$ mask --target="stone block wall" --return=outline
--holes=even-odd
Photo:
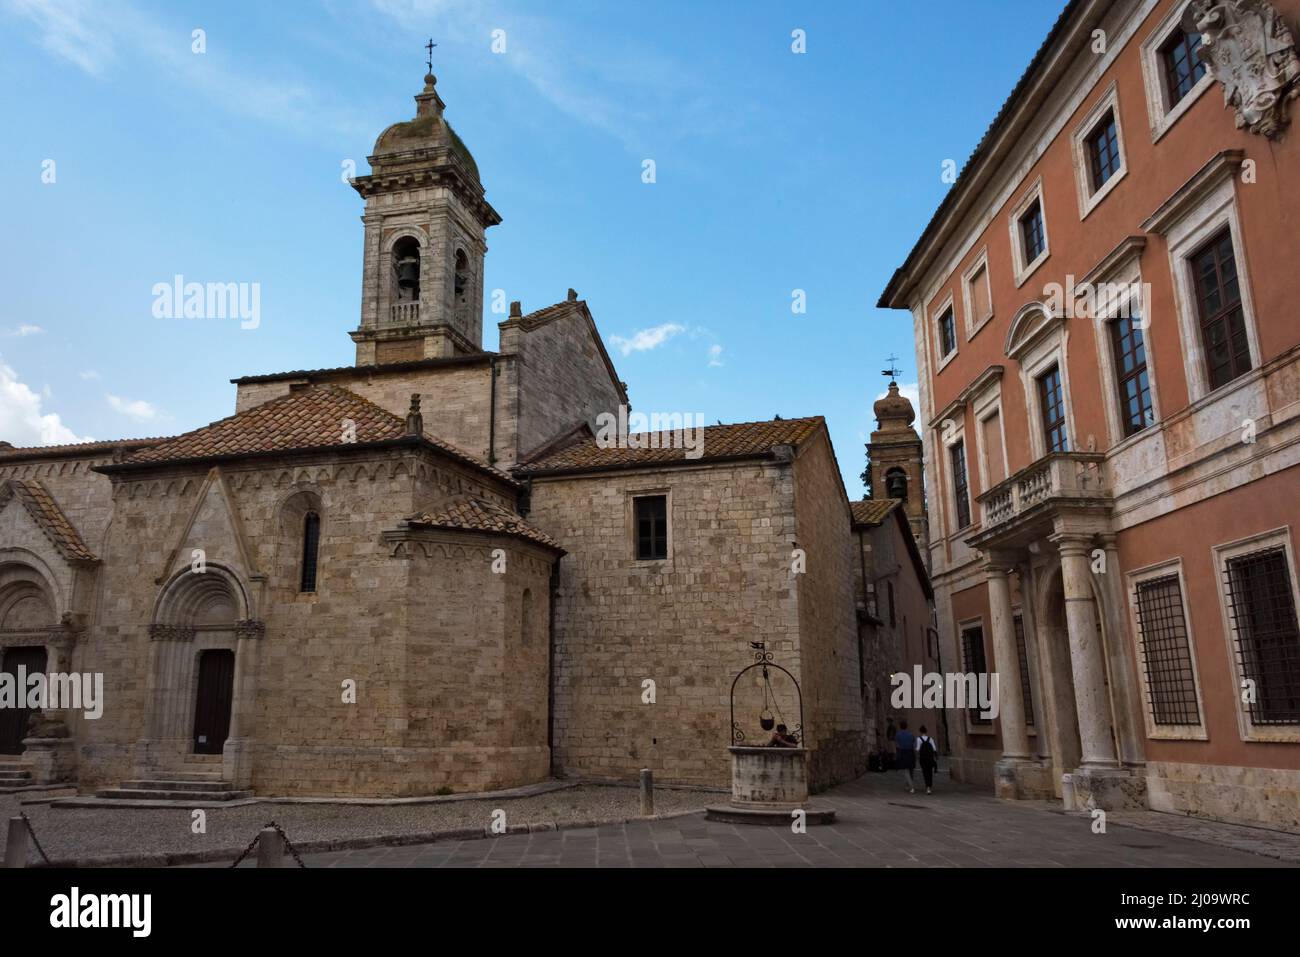
[[[569,553],[561,559],[555,621],[555,766],[563,773],[631,781],[646,766],[663,782],[726,786],[730,783],[729,688],[736,673],[754,660],[750,641],[765,640],[776,660],[798,674],[798,613],[788,558],[794,534],[794,480],[789,463],[752,461],[534,481],[529,520],[562,541]],[[669,496],[670,554],[665,562],[638,562],[633,558],[632,495],[666,490]],[[760,735],[756,705],[736,714],[751,739]],[[646,680],[654,681],[655,703],[642,703]]]
[[[817,790],[857,776],[865,770],[870,741],[860,680],[853,574],[854,568],[851,517],[831,445],[823,429],[801,446],[793,465],[795,530],[798,546],[806,554],[806,572],[792,577],[797,589],[800,669],[806,722],[804,746],[810,750],[810,786]],[[786,553],[789,568],[789,546]]]

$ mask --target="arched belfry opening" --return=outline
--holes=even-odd
[[[463,249],[457,248],[454,259],[453,292],[454,310],[458,324],[468,320],[471,307],[472,291],[472,279],[470,263],[468,257]]]
[[[886,490],[888,498],[908,501],[908,478],[906,472],[899,468],[892,468],[886,474]]]
[[[392,252],[393,276],[393,302],[412,302],[420,300],[420,243],[413,237],[408,236],[400,239],[394,244]]]

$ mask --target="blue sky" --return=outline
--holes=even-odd
[[[486,283],[532,310],[560,300],[571,285],[588,301],[637,410],[702,413],[708,423],[825,414],[850,496],[860,496],[864,449],[888,354],[898,354],[905,384],[917,380],[909,318],[874,308],[878,295],[941,199],[943,160],[964,162],[1060,11],[1045,0],[915,3],[657,2],[478,0],[333,0],[311,3],[0,0],[0,73],[7,95],[0,164],[6,191],[0,218],[0,437],[18,445],[179,433],[232,413],[235,375],[351,364],[359,309],[362,201],[341,179],[347,159],[363,173],[374,138],[387,124],[413,116],[429,36],[448,118],[476,156],[488,196],[505,221],[489,232]],[[152,287],[178,274],[195,281],[260,283],[261,324],[154,318]],[[497,315],[486,314],[484,346],[495,350]],[[791,313],[793,290],[806,291],[807,313]],[[642,183],[643,160],[655,160],[656,183]],[[791,52],[795,29],[806,31],[806,53]],[[493,30],[505,30],[505,53],[492,51]],[[206,53],[192,52],[195,29],[204,30]]]

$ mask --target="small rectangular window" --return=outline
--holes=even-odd
[[[1217,388],[1248,372],[1252,367],[1241,296],[1240,286],[1230,228],[1226,228],[1191,257],[1191,265],[1196,285],[1202,340],[1210,388]]]
[[[1227,559],[1223,571],[1236,653],[1241,676],[1252,683],[1255,701],[1246,703],[1252,725],[1300,726],[1300,634],[1287,553],[1281,544]]]
[[[320,518],[316,512],[308,512],[304,519],[303,543],[300,584],[300,591],[304,593],[316,592],[317,578],[320,525]]]
[[[1087,154],[1090,166],[1092,188],[1094,192],[1100,190],[1120,168],[1120,159],[1118,134],[1114,111],[1109,111],[1100,121],[1086,140]]]
[[[949,307],[940,318],[938,325],[941,349],[941,355],[945,357],[951,354],[956,348],[955,322],[953,309]]]
[[[1177,573],[1140,582],[1136,587],[1134,599],[1137,615],[1141,658],[1145,673],[1152,720],[1156,725],[1200,725],[1200,717],[1180,582]]]
[[[1206,68],[1200,57],[1201,35],[1196,33],[1188,34],[1178,27],[1158,50],[1164,74],[1167,109],[1172,108],[1186,96],[1205,74]]]
[[[965,528],[971,524],[971,517],[966,460],[964,452],[964,443],[959,441],[950,447],[957,529]]]
[[[1066,432],[1063,392],[1059,366],[1053,366],[1048,372],[1038,378],[1039,395],[1046,449],[1048,453],[1068,451],[1068,440]]]
[[[965,672],[977,677],[986,673],[986,660],[982,627],[971,626],[961,630],[961,640]],[[991,719],[981,716],[981,707],[976,703],[968,711],[968,719],[971,725],[991,725]]]
[[[1139,315],[1127,318],[1122,317],[1109,322],[1121,423],[1125,437],[1135,434],[1155,422],[1145,352],[1144,338]]]
[[[1019,221],[1024,259],[1024,268],[1034,263],[1045,250],[1046,246],[1041,201],[1035,200],[1021,216]]]
[[[663,560],[667,558],[668,527],[667,520],[667,495],[655,495],[634,498],[635,546],[635,556],[637,560]]]

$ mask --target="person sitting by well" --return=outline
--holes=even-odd
[[[799,746],[797,740],[793,735],[789,733],[786,724],[778,724],[768,744],[769,747],[783,747],[794,748]]]

